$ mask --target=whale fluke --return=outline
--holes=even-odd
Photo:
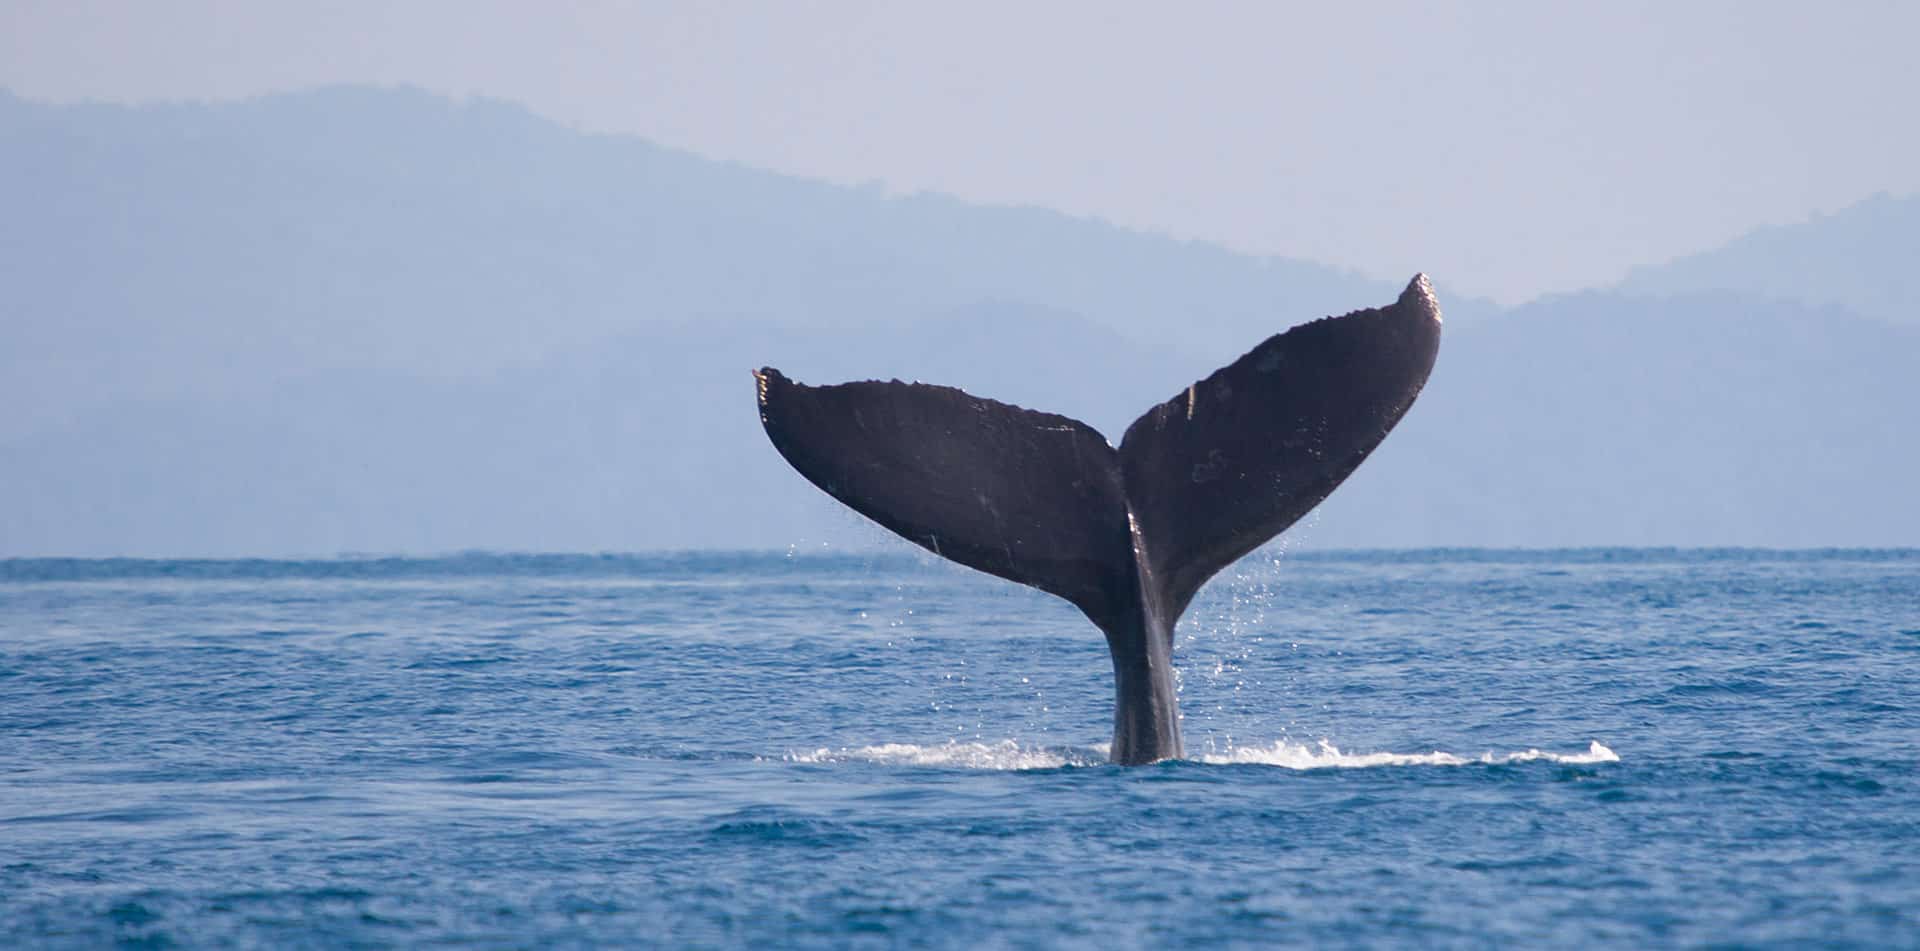
[[[868,381],[818,387],[796,383],[770,367],[755,372],[762,423],[775,447],[803,476],[846,505],[922,547],[972,568],[1052,593],[1074,604],[1106,634],[1117,677],[1113,762],[1134,765],[1182,755],[1171,663],[1173,627],[1202,585],[1217,572],[1287,528],[1332,492],[1379,443],[1412,405],[1437,358],[1441,324],[1439,307],[1423,274],[1391,305],[1313,321],[1271,337],[1231,364],[1148,411],[1129,427],[1117,450],[1085,423],[970,395],[955,388],[914,383]]]

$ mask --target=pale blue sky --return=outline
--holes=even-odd
[[[547,4],[459,1],[291,4],[182,0],[168,4],[10,0],[0,7],[0,85],[29,98],[57,101],[233,98],[340,82],[408,83],[443,92],[504,98],[580,128],[628,133],[710,155],[814,177],[1049,207],[1251,251],[1317,260],[1393,280],[1427,269],[1449,286],[1510,301],[1617,279],[1631,267],[1706,248],[1759,225],[1797,221],[1879,191],[1920,192],[1920,125],[1910,118],[1920,89],[1920,3],[1368,4],[1359,12],[1273,4],[1136,5],[1107,3]]]

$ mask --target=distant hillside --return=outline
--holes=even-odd
[[[1660,266],[1635,270],[1618,288],[1627,293],[1657,295],[1711,291],[1731,291],[1764,298],[1843,307],[1865,316],[1920,327],[1920,282],[1915,279],[1916,261],[1920,261],[1920,197],[1895,198],[1882,193],[1837,212],[1799,224],[1758,230],[1717,249],[1684,257]]]
[[[815,329],[904,326],[997,301],[1076,314],[1150,346],[1215,355],[1292,320],[1391,298],[1398,288],[1303,262],[1253,258],[1035,209],[979,207],[936,196],[903,197],[809,182],[698,158],[633,139],[581,134],[496,101],[456,102],[410,90],[341,88],[233,104],[135,107],[36,105],[0,93],[0,272],[7,317],[0,325],[0,402],[21,408],[0,423],[0,440],[132,398],[239,398],[289,375],[357,368],[449,379],[535,361],[645,326],[744,320]]]
[[[256,400],[147,402],[0,448],[0,551],[9,554],[326,554],[339,551],[582,550],[895,544],[792,473],[760,433],[747,368],[770,362],[816,382],[890,375],[935,380],[1090,420],[1114,437],[1133,416],[1183,386],[1162,355],[1064,314],[994,309],[887,332],[807,331],[762,324],[665,325],[484,379],[440,382],[387,373],[336,371],[284,382]],[[1486,327],[1449,330],[1429,390],[1390,439],[1293,537],[1306,546],[1911,545],[1920,539],[1920,506],[1911,505],[1910,473],[1920,469],[1920,401],[1911,400],[1911,367],[1920,364],[1920,335],[1840,314],[1724,296],[1656,302],[1593,294],[1541,303]],[[1062,339],[1074,341],[1075,359],[1058,360]]]
[[[1001,308],[960,314],[911,329],[806,331],[759,323],[660,325],[533,365],[468,380],[438,381],[377,371],[328,371],[286,381],[244,402],[177,399],[136,404],[0,447],[0,554],[222,554],[441,551],[474,548],[525,550],[635,550],[710,547],[784,548],[797,542],[874,543],[881,536],[791,472],[760,431],[749,368],[773,364],[811,382],[893,375],[946,382],[1107,423],[1114,433],[1147,404],[1170,396],[1188,380],[1147,389],[1153,376],[1167,377],[1166,361],[1107,330],[1055,314]],[[1056,369],[1063,339],[1076,347],[1071,365]]]
[[[1920,400],[1913,398],[1915,367],[1920,367],[1920,332],[1835,311],[1717,293],[1653,300],[1590,292],[1537,302],[1489,324],[1449,333],[1429,387],[1399,429],[1327,504],[1305,537],[1319,543],[1359,546],[1719,545],[1776,547],[1920,545],[1920,506],[1914,505],[1911,472],[1920,471]]]
[[[759,432],[748,369],[771,363],[805,381],[915,377],[1085,419],[1116,439],[1133,416],[1289,324],[1388,301],[1400,290],[1297,262],[1257,260],[1035,210],[982,208],[934,197],[899,198],[782,178],[619,139],[580,135],[495,103],[458,104],[407,91],[335,90],[229,106],[47,107],[0,97],[0,440],[0,555],[322,555],[341,551],[586,550],[896,544],[794,475]],[[1447,334],[1429,390],[1384,447],[1293,536],[1308,546],[1920,545],[1920,507],[1910,502],[1920,408],[1911,391],[1920,333],[1835,306],[1797,304],[1767,292],[1587,293],[1467,321],[1442,288]]]

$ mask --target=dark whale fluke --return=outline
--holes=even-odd
[[[1113,762],[1138,765],[1183,755],[1170,658],[1174,625],[1205,580],[1303,517],[1355,469],[1413,404],[1437,356],[1442,317],[1426,277],[1419,274],[1393,305],[1305,323],[1266,340],[1238,360],[1149,411],[1130,426],[1117,450],[1084,422],[972,396],[958,389],[914,383],[867,381],[817,387],[795,383],[770,367],[756,372],[761,420],[773,444],[802,475],[838,500],[914,543],[961,564],[1058,595],[1080,608],[1106,635],[1117,676]]]

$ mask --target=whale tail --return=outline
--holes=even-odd
[[[1144,414],[1130,426],[1117,449],[1087,424],[929,384],[869,381],[817,387],[796,383],[770,367],[756,372],[761,420],[773,444],[799,473],[836,499],[918,545],[969,567],[1060,596],[1075,605],[1106,634],[1116,673],[1114,762],[1133,765],[1182,755],[1171,669],[1172,628],[1202,585],[1217,572],[1287,528],[1332,492],[1384,438],[1418,396],[1437,355],[1442,317],[1423,274],[1391,305],[1313,321],[1270,338],[1237,360]]]

